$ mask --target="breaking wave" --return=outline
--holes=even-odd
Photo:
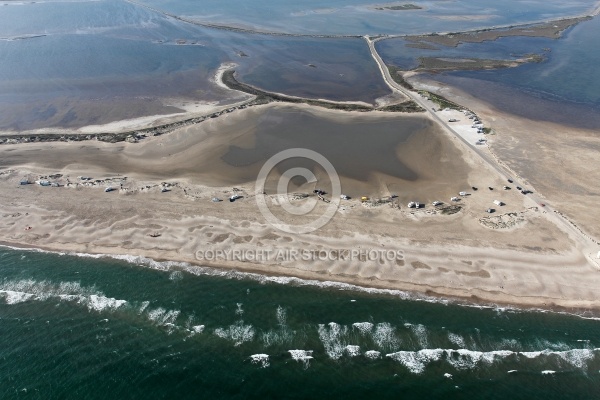
[[[309,367],[310,362],[313,358],[312,353],[314,352],[311,350],[301,350],[295,349],[297,350],[288,350],[293,360],[303,363],[305,369]]]
[[[241,320],[225,328],[218,328],[214,330],[214,334],[219,337],[228,340],[233,341],[235,346],[238,346],[245,342],[252,341],[255,336],[255,328],[251,325],[245,325],[242,320]]]
[[[263,368],[270,366],[269,357],[269,355],[265,354],[255,354],[250,356],[251,363],[260,365]]]
[[[546,363],[554,363],[560,366],[562,361],[568,367],[583,369],[587,368],[589,362],[595,359],[600,352],[600,348],[594,349],[574,349],[563,351],[546,350],[535,352],[516,352],[508,350],[499,350],[484,352],[461,349],[424,349],[417,351],[399,351],[385,356],[400,363],[412,373],[419,374],[423,373],[428,365],[435,362],[445,362],[457,370],[473,369],[483,365],[490,365],[498,361],[508,359],[515,362],[523,361],[523,359],[537,359]],[[509,373],[517,371],[511,369]]]
[[[51,299],[67,301],[83,305],[91,311],[108,311],[115,310],[127,304],[126,301],[108,297],[94,286],[89,287],[83,286],[78,282],[66,282],[54,283],[50,281],[38,281],[31,279],[23,280],[3,280],[0,284],[0,296],[6,304],[12,305],[30,301],[47,301]]]
[[[286,312],[284,308],[279,305],[276,310],[277,329],[272,329],[262,333],[261,338],[263,343],[265,347],[269,347],[275,345],[282,345],[291,343],[296,334],[295,331],[290,329],[287,325],[287,316]]]

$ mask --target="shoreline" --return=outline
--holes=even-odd
[[[251,187],[238,186],[246,199],[235,203],[210,203],[211,197],[230,190],[225,187],[170,186],[172,194],[161,194],[159,183],[126,180],[128,188],[114,194],[106,194],[103,190],[83,187],[68,188],[14,187],[24,172],[12,171],[1,179],[2,192],[12,200],[1,208],[5,222],[0,228],[0,240],[17,246],[48,249],[53,251],[104,254],[126,254],[158,260],[170,260],[218,268],[223,271],[240,270],[262,274],[325,281],[337,281],[364,287],[405,291],[443,298],[459,298],[472,303],[508,304],[523,307],[577,309],[581,311],[598,310],[596,287],[600,275],[580,253],[581,244],[573,232],[559,230],[542,210],[530,210],[523,223],[508,229],[490,229],[479,222],[476,216],[496,194],[483,192],[463,201],[465,209],[453,215],[436,214],[430,206],[416,213],[388,207],[366,207],[356,200],[344,203],[339,212],[344,217],[334,218],[319,234],[301,235],[285,235],[265,223],[254,204]],[[292,251],[296,249],[336,250],[353,248],[397,250],[402,251],[402,259],[382,264],[352,260],[298,262],[293,259],[260,263],[244,260],[208,260],[197,255],[199,250],[255,250]],[[506,212],[522,210],[524,198],[521,194],[504,192],[505,200],[512,205]],[[57,168],[63,174],[103,174],[88,167],[76,169]],[[487,166],[469,174],[476,182],[488,175]],[[340,111],[318,110],[323,114],[338,119]],[[181,132],[178,136],[199,137],[197,132]],[[126,148],[136,149],[139,145],[124,144]],[[550,243],[545,242],[545,236],[554,238]],[[134,170],[121,170],[129,176]],[[33,226],[32,230],[23,230],[23,226]],[[159,231],[161,238],[150,237]],[[148,143],[149,148],[155,148],[156,143]],[[495,179],[494,187],[503,181]],[[71,147],[67,142],[60,147]]]
[[[147,181],[115,195],[96,194],[90,189],[76,186],[67,200],[54,198],[36,187],[28,192],[16,189],[13,197],[9,193],[16,177],[3,178],[5,205],[0,206],[8,222],[0,227],[0,240],[4,243],[56,252],[141,257],[158,262],[188,263],[196,268],[214,268],[225,273],[255,274],[319,282],[336,282],[357,288],[414,293],[443,302],[447,299],[474,304],[506,304],[517,308],[534,307],[555,312],[579,311],[596,315],[600,309],[596,287],[600,282],[599,263],[592,259],[590,241],[599,242],[584,232],[552,206],[539,203],[546,198],[510,193],[514,215],[532,210],[522,224],[515,222],[509,229],[487,230],[481,222],[482,205],[490,206],[491,198],[479,202],[473,197],[474,206],[452,216],[430,215],[431,209],[423,210],[423,214],[381,208],[374,211],[353,203],[343,210],[348,220],[337,219],[319,235],[286,236],[262,221],[254,206],[245,201],[236,202],[235,209],[206,204],[200,206],[191,203],[231,190],[225,187],[186,187],[181,198],[170,197],[168,206],[155,194],[145,196],[143,183],[149,192],[159,187],[155,180],[151,189]],[[147,129],[142,134],[149,139],[136,149],[134,144],[141,138],[128,132],[121,134],[119,148],[111,148],[125,158],[132,155],[140,162],[170,160],[169,144],[183,155],[189,149],[179,141],[219,124],[226,124],[264,107],[288,106],[334,116],[340,120],[349,115],[361,114],[363,110],[344,110],[310,103],[321,102],[266,92],[236,81],[230,64],[218,68],[215,78],[231,90],[239,89],[226,84],[227,74],[253,97],[237,106],[205,116]],[[307,265],[295,262],[263,263],[231,260],[220,263],[198,262],[198,248],[257,248],[263,246],[275,249],[285,249],[353,247],[378,248],[401,248],[408,261],[385,266],[343,261]],[[453,115],[442,112],[419,114],[439,126],[442,135],[460,151],[471,169],[467,174],[469,185],[502,187],[508,176],[521,177],[512,166],[501,162],[488,146],[473,146],[472,138],[446,121]],[[385,81],[392,91],[403,94],[428,111],[432,108],[430,100],[404,88],[393,77],[374,47],[376,39],[364,36]],[[54,170],[63,173],[109,173],[98,164],[96,171],[74,162]],[[33,175],[36,169],[31,162],[15,166]],[[135,174],[136,168],[121,170],[116,165],[110,174]],[[250,106],[261,105],[225,118],[215,118]],[[8,143],[11,158],[23,149]],[[287,98],[283,101],[261,99],[265,94]],[[252,189],[242,186],[243,196],[251,200]],[[185,180],[189,176],[182,172],[169,180]],[[497,118],[493,113],[485,114],[486,123]],[[139,155],[155,146],[148,159]],[[151,239],[153,232],[161,232],[162,240]],[[408,118],[410,114],[388,113],[387,115]],[[342,107],[348,103],[324,102]],[[373,120],[385,114],[373,112]],[[40,151],[45,144],[34,141]],[[59,142],[72,139],[55,136]],[[165,139],[157,136],[174,132]],[[6,170],[13,167],[7,160]],[[152,175],[151,167],[144,172]]]
[[[466,296],[439,295],[433,291],[422,291],[397,288],[390,288],[383,285],[370,285],[339,279],[332,280],[306,275],[271,273],[265,270],[257,269],[246,270],[233,268],[216,264],[200,264],[168,259],[155,259],[147,256],[116,253],[90,253],[74,251],[66,251],[23,244],[0,241],[0,248],[18,251],[29,251],[62,256],[99,259],[108,259],[125,262],[129,264],[163,271],[180,270],[198,276],[207,276],[228,279],[246,279],[269,284],[305,286],[316,287],[323,290],[341,290],[377,296],[387,296],[406,301],[413,301],[456,306],[506,311],[540,313],[549,313],[572,316],[590,320],[600,320],[600,308],[594,309],[586,307],[569,307],[554,305],[547,307],[533,306],[520,303],[487,301],[474,295]]]

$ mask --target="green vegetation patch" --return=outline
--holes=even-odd
[[[448,108],[457,110],[461,110],[465,109],[464,107],[447,99],[442,96],[426,91],[420,89],[419,93],[438,105],[442,109]]]
[[[381,111],[390,112],[406,112],[410,113],[419,112],[424,112],[425,110],[412,100],[409,100],[402,103],[391,105],[386,106],[378,109]]]
[[[386,65],[390,74],[390,75],[394,81],[403,87],[409,90],[414,90],[414,87],[403,78],[402,73],[403,71],[399,68],[393,65]]]

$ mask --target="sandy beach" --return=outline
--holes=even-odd
[[[597,149],[600,144],[596,130],[581,127],[567,126],[555,122],[530,119],[505,112],[496,108],[481,98],[476,99],[463,91],[428,79],[420,83],[423,87],[452,99],[477,112],[494,131],[494,135],[488,135],[487,147],[495,159],[512,170],[514,174],[537,189],[537,194],[546,201],[553,204],[570,219],[576,222],[588,235],[596,238],[600,236],[600,216],[594,211],[597,195],[594,189],[600,177],[600,173],[595,166],[597,162]]]
[[[299,105],[289,106],[276,104],[254,107],[138,144],[124,143],[112,144],[93,142],[3,145],[0,212],[0,241],[6,244],[31,246],[58,251],[131,255],[270,274],[346,282],[369,287],[390,288],[481,302],[549,308],[556,306],[581,309],[597,309],[600,268],[585,256],[586,244],[572,232],[557,226],[542,207],[534,207],[519,191],[501,189],[507,183],[460,142],[431,125],[397,146],[397,159],[410,165],[417,177],[413,183],[401,176],[394,177],[371,171],[359,190],[371,190],[369,196],[387,196],[393,186],[398,201],[377,206],[354,198],[343,202],[333,219],[320,230],[299,236],[282,232],[268,224],[257,209],[253,180],[239,181],[254,175],[233,174],[248,167],[227,166],[220,158],[227,153],[232,134],[247,144],[260,135],[260,127],[247,123],[247,132],[239,132],[239,122],[263,118],[271,112],[307,113],[326,128],[352,120],[375,125],[383,119],[395,121],[428,120],[428,116],[350,113]],[[461,191],[470,192],[458,201],[459,211],[446,213],[430,205],[433,200],[449,201]],[[24,176],[33,181],[52,174],[61,187],[43,187],[35,184],[19,185]],[[275,215],[291,222],[296,218],[280,208],[276,195],[265,195]],[[211,202],[213,196],[226,200],[234,192],[233,185],[214,185],[228,176],[235,181],[235,192],[244,196],[238,201]],[[506,204],[493,215],[485,213],[497,198]],[[427,205],[419,210],[406,208],[406,201],[418,200]],[[352,171],[341,171],[340,176],[352,188]],[[327,204],[319,202],[313,212],[317,216]],[[93,177],[91,181],[81,181],[80,176]],[[106,194],[107,185],[117,189]],[[252,258],[259,249],[262,258]],[[216,162],[220,168],[208,168]]]

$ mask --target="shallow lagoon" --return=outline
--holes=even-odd
[[[567,15],[578,15],[586,12],[595,4],[584,0],[564,2],[555,0],[549,1],[531,1],[505,0],[501,2],[490,0],[419,1],[411,2],[364,0],[309,0],[300,2],[287,0],[261,0],[255,1],[237,0],[233,1],[207,0],[200,3],[194,0],[143,0],[142,3],[181,16],[199,21],[267,31],[307,34],[354,35],[375,34],[399,34],[456,31],[484,27],[508,25],[563,17]],[[398,11],[375,9],[388,6],[408,4],[419,5],[423,9]]]
[[[0,65],[0,129],[20,130],[57,126],[75,127],[137,116],[115,112],[107,116],[106,104],[132,102],[131,110],[138,110],[141,116],[178,112],[173,108],[161,108],[160,103],[163,98],[177,98],[205,102],[227,102],[231,95],[210,82],[221,62],[237,62],[239,80],[270,90],[293,95],[336,100],[360,100],[371,103],[377,98],[390,93],[383,81],[363,39],[323,39],[250,35],[205,28],[176,20],[124,2],[109,0],[100,2],[27,4],[6,6],[10,12],[0,15],[0,21],[13,21],[0,26]],[[67,121],[53,116],[72,110],[76,115]],[[30,11],[35,25],[26,24]],[[94,103],[100,111],[94,114]],[[148,101],[156,103],[149,107]]]

